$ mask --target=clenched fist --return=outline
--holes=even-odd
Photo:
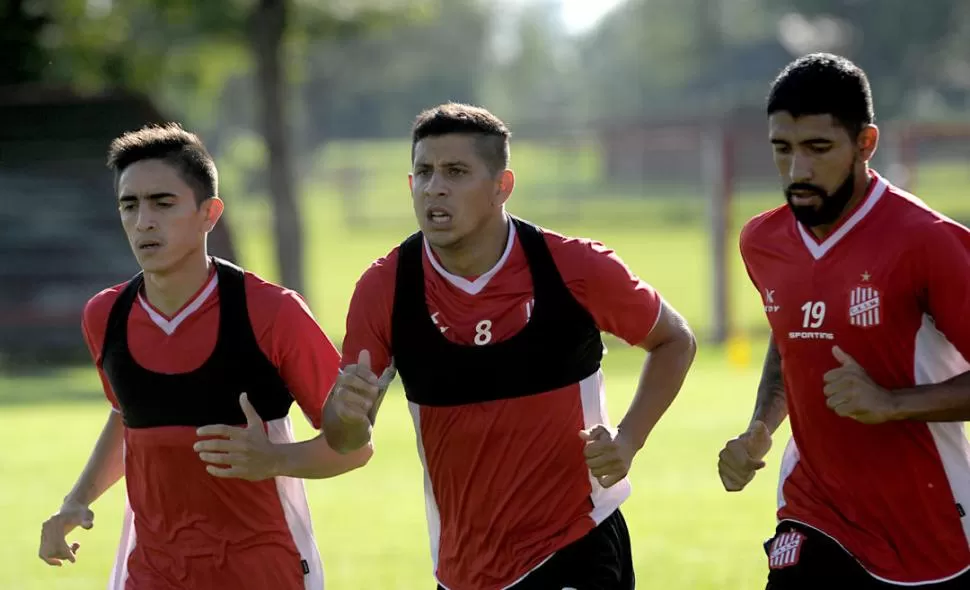
[[[605,488],[611,487],[626,477],[630,469],[636,450],[622,432],[614,432],[602,425],[598,425],[593,428],[579,432],[580,438],[585,441],[584,455],[592,476]]]
[[[827,399],[825,404],[840,416],[850,418],[865,424],[878,424],[896,419],[896,401],[892,393],[876,384],[856,360],[846,353],[838,346],[834,346],[832,353],[841,366],[828,372],[824,376],[825,386],[823,392]]]
[[[746,432],[727,442],[719,455],[718,468],[719,475],[726,490],[730,492],[742,490],[754,477],[756,472],[765,466],[763,459],[770,449],[772,444],[771,435],[767,426],[762,421],[754,421]]]

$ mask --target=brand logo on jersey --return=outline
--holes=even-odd
[[[854,288],[850,293],[849,321],[851,325],[864,328],[879,326],[881,319],[881,299],[879,291],[868,285],[862,285]]]
[[[775,290],[773,289],[765,289],[765,304],[764,308],[766,313],[771,313],[776,312],[780,310],[780,306],[775,304],[774,298]]]
[[[793,566],[798,563],[801,549],[806,538],[802,533],[793,531],[778,534],[773,541],[769,550],[769,567],[772,569],[781,569]]]

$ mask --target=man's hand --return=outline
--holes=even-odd
[[[851,418],[866,424],[876,424],[894,420],[896,413],[896,401],[889,391],[877,385],[857,362],[837,345],[832,350],[834,356],[840,362],[841,366],[828,372],[824,376],[825,387],[823,391],[827,399],[827,406],[841,416]]]
[[[579,432],[579,437],[587,443],[584,450],[584,455],[591,473],[604,488],[609,488],[623,479],[629,472],[636,450],[622,432],[614,433],[601,424],[590,429]]]
[[[719,455],[718,470],[722,483],[728,492],[741,491],[754,477],[757,471],[765,466],[763,459],[770,449],[772,444],[771,434],[766,424],[761,421],[754,421],[747,431],[735,438],[728,441]]]
[[[363,349],[359,354],[358,363],[347,365],[341,372],[337,379],[334,390],[328,403],[333,404],[333,410],[343,423],[362,426],[369,428],[372,424],[372,411],[392,380],[396,372],[392,362],[379,379],[372,371],[369,351]]]
[[[248,400],[247,393],[242,393],[239,402],[248,422],[245,428],[225,425],[210,425],[199,428],[196,433],[201,437],[222,437],[198,441],[193,447],[202,461],[208,463],[206,470],[213,476],[225,478],[237,478],[253,481],[258,481],[274,477],[279,474],[280,454],[276,446],[269,440],[262,419]]]
[[[80,545],[77,543],[67,544],[66,535],[79,526],[87,530],[93,527],[94,513],[86,506],[68,500],[58,512],[43,523],[42,527],[39,557],[49,565],[60,567],[63,559],[72,563],[76,562],[76,554]]]

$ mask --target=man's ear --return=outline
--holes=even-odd
[[[505,204],[510,197],[514,189],[515,183],[515,177],[513,171],[510,169],[505,169],[500,173],[496,187],[496,191],[495,195],[496,199],[496,204]]]
[[[879,130],[877,126],[873,124],[869,124],[862,128],[857,139],[857,146],[860,152],[861,158],[864,162],[869,162],[872,158],[877,150],[879,137]]]
[[[215,196],[207,199],[200,205],[205,215],[206,224],[205,229],[206,232],[211,232],[221,217],[224,211],[224,203],[219,197]]]

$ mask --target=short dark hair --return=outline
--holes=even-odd
[[[218,174],[214,161],[201,140],[196,134],[186,131],[177,123],[169,123],[162,125],[147,125],[136,131],[127,132],[112,141],[108,153],[107,166],[114,171],[116,188],[119,177],[126,168],[137,162],[145,160],[162,160],[173,166],[195,193],[197,203],[218,195]]]
[[[496,174],[509,166],[509,141],[511,133],[503,121],[484,108],[460,103],[448,102],[426,110],[418,115],[412,127],[412,141],[411,158],[413,163],[416,144],[422,139],[450,134],[467,134],[477,136],[476,147],[492,173]]]
[[[870,84],[864,71],[848,59],[828,53],[814,53],[797,59],[784,68],[772,84],[767,101],[767,116],[780,112],[788,112],[794,117],[829,114],[854,137],[867,125],[874,123],[875,119]]]

